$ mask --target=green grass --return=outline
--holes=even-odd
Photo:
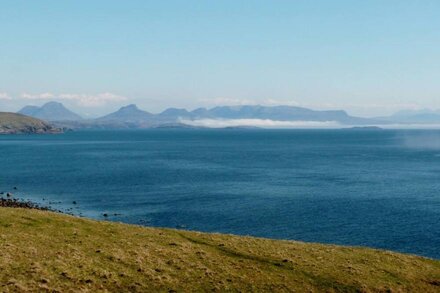
[[[170,292],[218,291],[319,292],[440,292],[440,262],[415,256],[370,249],[274,240],[218,234],[211,234],[165,229],[149,228],[109,222],[101,222],[44,211],[0,207],[0,291],[36,291],[67,292],[71,291],[100,292],[149,292],[153,291]]]

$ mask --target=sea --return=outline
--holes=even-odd
[[[75,131],[57,135],[0,135],[0,191],[12,192],[16,198],[31,200],[43,205],[84,217],[142,225],[282,239],[378,248],[420,255],[440,260],[440,130],[389,130],[367,129],[326,130],[210,129],[150,129],[146,130],[91,131]]]

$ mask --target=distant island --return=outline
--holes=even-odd
[[[20,114],[4,112],[0,112],[0,134],[49,134],[60,133],[64,131],[60,128],[55,127],[49,123],[41,120]]]

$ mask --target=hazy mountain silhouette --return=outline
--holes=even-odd
[[[151,122],[155,115],[145,111],[140,110],[136,105],[132,104],[127,106],[122,107],[117,111],[97,119],[95,120],[101,122],[105,121],[112,122],[135,123]]]
[[[208,110],[203,108],[200,108],[192,112],[194,118],[203,118],[239,119],[264,119],[280,121],[336,121],[342,123],[360,123],[367,122],[368,119],[360,118],[349,116],[346,112],[341,110],[323,111],[317,111],[301,107],[285,106],[276,106],[272,107],[262,106],[251,106],[248,105],[244,106],[226,106],[216,107]]]
[[[186,109],[169,108],[157,115],[155,115],[159,118],[163,119],[167,119],[176,120],[180,118],[191,118],[193,117],[192,113],[187,111]]]
[[[407,124],[411,123],[418,124],[436,124],[440,123],[440,111],[436,111],[427,109],[420,110],[404,110],[397,112],[391,116],[385,117],[381,117],[380,119],[391,121],[397,123],[402,123]]]
[[[224,120],[233,119],[254,119],[280,121],[296,121],[329,122],[336,122],[342,125],[370,125],[391,123],[384,119],[372,119],[356,117],[348,115],[345,111],[341,110],[318,111],[300,107],[288,106],[273,106],[273,107],[254,105],[236,106],[220,106],[209,109],[203,108],[199,108],[189,112],[185,109],[169,108],[158,114],[153,114],[140,109],[134,104],[125,106],[114,112],[99,118],[84,120],[78,115],[65,108],[62,104],[54,102],[50,102],[41,107],[29,106],[24,107],[19,113],[50,121],[63,121],[62,127],[83,128],[138,128],[168,126],[181,126],[188,120],[213,119],[220,119]]]
[[[34,106],[26,106],[19,111],[18,113],[40,119],[48,121],[75,121],[82,120],[82,117],[66,108],[63,104],[56,102],[49,102],[40,107]]]

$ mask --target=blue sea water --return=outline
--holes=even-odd
[[[105,212],[109,220],[153,226],[175,227],[195,230],[339,244],[368,246],[440,258],[440,131],[414,131],[392,130],[377,131],[357,130],[272,130],[234,129],[224,130],[156,129],[137,131],[80,131],[56,135],[0,136],[0,191],[14,191],[15,196],[29,199],[83,216],[102,219]]]

